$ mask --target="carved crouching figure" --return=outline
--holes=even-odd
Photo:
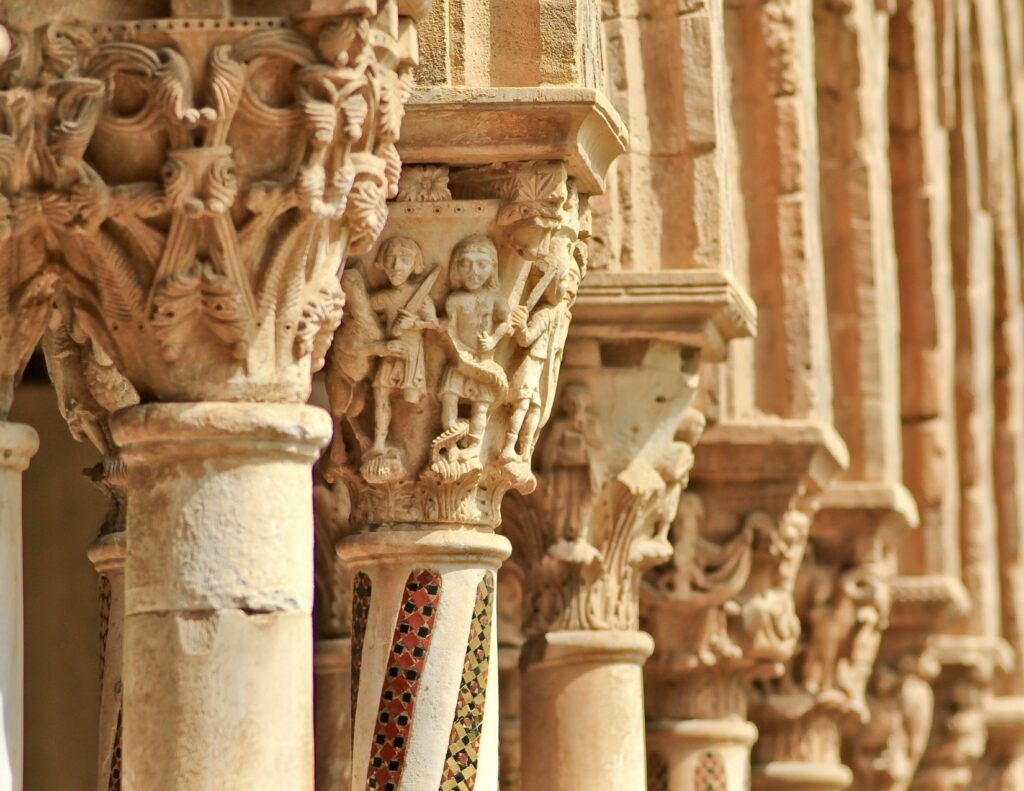
[[[506,394],[509,385],[504,371],[493,359],[493,351],[499,342],[510,330],[507,301],[498,288],[497,249],[487,236],[475,235],[460,241],[452,252],[449,275],[452,290],[446,299],[447,333],[454,351],[454,358],[445,369],[440,388],[442,433],[433,441],[431,470],[443,478],[453,480],[482,467],[480,449],[491,405]],[[468,420],[459,417],[459,407],[465,403],[469,408]]]

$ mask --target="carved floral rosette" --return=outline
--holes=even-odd
[[[347,253],[364,251],[375,242],[386,218],[385,201],[397,193],[400,164],[396,146],[415,53],[415,38],[394,0],[354,4],[350,13],[301,15],[294,18],[172,19],[89,25],[58,22],[34,31],[13,31],[14,47],[0,77],[0,238],[5,265],[0,280],[0,317],[18,308],[28,327],[39,323],[23,309],[45,291],[41,273],[60,269],[71,298],[67,319],[77,333],[86,333],[147,400],[305,400],[311,371],[320,367],[345,303],[337,277]]]
[[[500,523],[500,503],[510,487],[529,492],[536,483],[530,464],[538,434],[551,413],[573,303],[586,267],[587,212],[562,162],[530,162],[450,171],[444,166],[407,167],[379,243],[351,263],[342,280],[348,314],[329,352],[327,388],[336,426],[325,475],[348,486],[354,526],[364,529],[457,525],[492,530]]]

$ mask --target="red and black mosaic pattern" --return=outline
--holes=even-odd
[[[362,571],[355,575],[353,590],[352,618],[351,653],[351,700],[352,722],[355,723],[364,642],[369,613],[372,590],[372,584],[369,576]]]
[[[441,576],[430,570],[418,570],[412,572],[407,580],[399,612],[382,689],[370,756],[366,788],[384,791],[397,791],[404,768],[404,755],[408,745],[417,694],[431,641],[441,590]]]
[[[463,675],[450,736],[450,742],[438,791],[473,791],[477,774],[479,747],[482,734],[489,668],[494,596],[494,582],[492,573],[486,572],[478,585],[465,658]]]
[[[648,791],[669,791],[670,786],[669,769],[667,762],[661,754],[654,752],[648,753],[647,765]]]
[[[111,758],[110,770],[108,778],[108,791],[121,791],[122,785],[122,710],[119,709]]]
[[[695,770],[695,781],[694,785],[695,791],[726,791],[727,787],[726,769],[721,755],[717,752],[709,750],[702,754]]]

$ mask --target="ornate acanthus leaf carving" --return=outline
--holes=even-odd
[[[392,205],[383,241],[342,277],[349,316],[333,342],[326,381],[337,428],[326,475],[349,485],[355,524],[400,527],[405,524],[443,523],[492,528],[499,523],[500,502],[511,485],[525,491],[536,486],[530,463],[538,433],[550,414],[573,304],[585,267],[586,221],[575,186],[560,162],[539,162],[447,172],[446,168],[420,168],[403,176],[404,199]]]
[[[558,412],[543,437],[537,466],[538,492],[530,498],[510,496],[502,529],[512,540],[515,560],[525,569],[524,617],[528,633],[558,630],[638,629],[640,584],[644,572],[672,556],[669,534],[693,460],[693,449],[703,429],[703,416],[688,408],[696,378],[683,372],[683,349],[667,343],[640,344],[630,365],[622,367],[567,366]],[[574,359],[601,358],[587,349],[598,341],[576,341]],[[636,393],[650,393],[650,403],[637,402]]]
[[[147,400],[302,400],[307,396],[309,373],[321,366],[345,301],[337,278],[347,252],[362,253],[376,241],[386,217],[385,200],[397,194],[400,165],[396,146],[415,53],[404,53],[394,0],[384,1],[375,15],[366,10],[339,16],[306,15],[291,25],[284,19],[235,24],[161,22],[87,28],[56,24],[18,37],[0,96],[4,126],[0,148],[15,153],[0,183],[1,209],[12,246],[62,264],[77,321]],[[19,299],[28,276],[44,263],[23,261],[0,298]]]

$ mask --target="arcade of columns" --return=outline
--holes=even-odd
[[[88,554],[99,576],[103,648],[97,789],[137,791],[454,791],[1020,790],[1024,788],[1024,7],[1021,0],[522,0],[5,0],[0,14],[0,414],[7,415],[23,370],[40,347],[69,428],[103,455],[92,473],[111,510]],[[34,791],[23,778],[21,477],[39,443],[30,426],[0,421],[0,791]],[[307,404],[314,374],[326,389],[330,412]]]

